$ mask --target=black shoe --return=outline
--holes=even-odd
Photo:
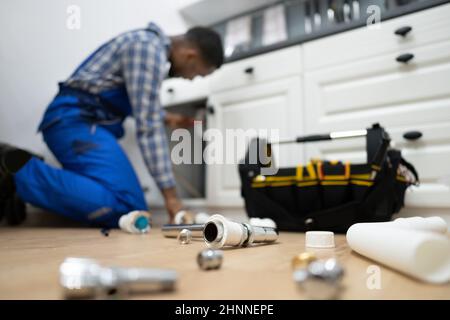
[[[6,144],[0,143],[0,176],[4,176],[8,174],[16,174],[32,157],[34,155],[27,151]]]
[[[17,194],[14,194],[12,197],[5,202],[4,213],[6,220],[7,224],[13,226],[21,224],[26,218],[26,206],[24,202],[19,198]]]
[[[0,223],[5,217],[7,224],[12,225],[17,225],[22,223],[26,218],[26,207],[25,203],[21,200],[15,191],[15,186],[14,182],[13,175],[9,174],[2,179],[0,187],[1,187],[0,198]]]
[[[19,171],[33,156],[30,152],[17,148],[11,146],[6,144],[0,143],[0,202],[3,202],[12,197],[15,191],[13,175]]]
[[[0,221],[6,216],[7,223],[11,225],[17,225],[24,221],[26,217],[25,203],[21,200],[15,192],[15,188],[13,175],[19,171],[34,155],[26,151],[6,144],[0,143]]]
[[[0,224],[2,220],[5,215],[6,205],[6,200],[1,198],[0,196]]]
[[[5,206],[5,202],[11,198],[12,198],[15,192],[15,186],[13,176],[12,174],[4,172],[0,169],[0,217],[3,216],[4,211],[1,209]]]

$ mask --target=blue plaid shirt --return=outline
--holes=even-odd
[[[97,94],[125,86],[132,109],[132,114],[136,121],[138,143],[147,167],[159,188],[164,189],[175,186],[164,123],[164,112],[159,100],[159,91],[162,81],[166,77],[168,68],[168,56],[170,45],[170,39],[164,35],[160,28],[151,22],[146,29],[136,30],[122,34],[103,45],[84,62],[64,84],[69,87],[83,90],[93,94]]]

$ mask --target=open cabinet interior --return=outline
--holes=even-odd
[[[195,130],[194,127],[183,129],[188,131],[188,142],[184,141],[185,135],[184,133],[180,139],[179,135],[175,135],[173,129],[168,128],[167,131],[171,156],[181,156],[184,160],[179,164],[173,162],[173,170],[177,185],[177,191],[180,197],[184,200],[204,200],[206,196],[206,187],[205,183],[206,179],[206,169],[202,157],[205,145],[200,132],[195,132],[201,129],[197,126]],[[168,107],[165,108],[166,112],[172,112],[195,118],[196,121],[201,121],[201,127],[203,133],[206,127],[206,100],[201,100]],[[188,158],[184,152],[191,153]],[[183,143],[183,148],[178,144]],[[184,161],[187,159],[191,161]]]

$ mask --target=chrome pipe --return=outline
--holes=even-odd
[[[165,237],[170,238],[177,238],[180,232],[184,229],[191,231],[192,238],[203,238],[203,234],[204,224],[165,224],[162,228],[162,232]]]
[[[60,267],[60,284],[64,290],[64,297],[70,299],[106,299],[112,296],[126,297],[130,294],[140,292],[149,292],[173,290],[177,279],[177,274],[174,270],[164,269],[133,268],[106,267],[99,264],[96,260],[84,258],[69,257],[64,260]]]
[[[276,228],[253,226],[246,223],[242,223],[231,221],[220,215],[212,215],[204,227],[203,236],[206,243],[210,248],[217,249],[227,246],[242,247],[248,246],[254,243],[270,243],[275,242],[278,238],[278,232]]]

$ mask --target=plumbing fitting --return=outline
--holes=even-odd
[[[120,217],[119,222],[119,227],[124,231],[131,233],[139,234],[146,233],[150,230],[151,226],[150,225],[150,219],[151,215],[148,211],[135,210],[137,211],[132,211],[127,214]]]
[[[334,299],[338,298],[342,288],[341,284],[344,273],[342,266],[338,263],[336,259],[332,258],[324,260],[317,260],[314,255],[307,253],[303,253],[293,258],[292,263],[294,268],[293,277],[298,286],[309,299]]]
[[[191,242],[192,238],[192,233],[191,231],[187,229],[182,229],[184,230],[181,230],[177,238],[180,244],[188,244]]]
[[[209,218],[204,227],[203,232],[203,237],[208,247],[215,249],[217,249],[228,246],[237,247],[243,247],[248,246],[254,243],[274,243],[278,238],[278,233],[275,228],[254,226],[246,223],[240,223],[229,220],[220,215],[214,215]]]
[[[175,225],[176,224],[194,224],[195,216],[195,214],[191,211],[186,210],[182,210],[178,212],[177,212],[174,218]]]
[[[174,289],[177,278],[177,274],[174,270],[160,269],[135,268],[103,267],[95,259],[68,257],[64,261],[60,266],[60,283],[64,290],[64,297],[70,299],[105,299],[113,295],[121,297],[125,297],[132,293],[144,292],[169,291]]]
[[[178,238],[179,235],[182,230],[189,230],[193,239],[196,238],[203,238],[203,233],[204,225],[202,224],[165,224],[162,228],[162,232],[165,237],[170,238]]]
[[[207,221],[210,216],[210,215],[204,212],[195,213],[191,211],[187,210],[181,210],[175,215],[174,220],[175,224],[203,224]]]
[[[218,250],[206,249],[199,252],[197,258],[197,262],[200,268],[204,270],[220,269],[223,259],[223,250]]]

